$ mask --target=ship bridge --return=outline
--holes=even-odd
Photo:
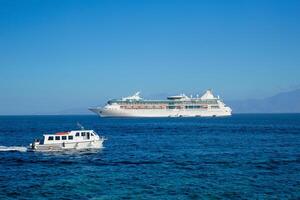
[[[186,95],[182,94],[180,95],[170,96],[166,98],[169,100],[189,100],[189,99]]]

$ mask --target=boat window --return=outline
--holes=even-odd
[[[62,136],[62,140],[67,140],[67,136]]]
[[[92,134],[91,132],[91,136],[94,136],[93,132]]]
[[[68,140],[73,140],[73,136],[68,136]]]
[[[76,137],[80,136],[80,133],[78,132],[76,132]]]
[[[81,136],[85,136],[85,132],[81,132]]]
[[[53,140],[54,139],[53,136],[49,136],[48,139],[49,140]]]
[[[60,136],[55,136],[55,140],[60,140]]]

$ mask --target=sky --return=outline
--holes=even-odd
[[[198,1],[184,0],[113,1],[43,0],[0,0],[0,115],[49,113],[72,108],[87,107],[105,103],[108,99],[126,96],[140,90],[143,96],[150,97],[181,93],[196,94],[210,88],[224,99],[233,100],[268,97],[279,92],[300,88],[300,1],[254,0],[250,1],[242,0],[237,1],[209,0]]]

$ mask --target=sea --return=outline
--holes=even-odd
[[[80,200],[123,199],[300,199],[300,114],[235,114],[231,117],[217,118],[102,118],[92,115],[68,116],[0,116],[0,199],[76,199]],[[43,153],[39,152],[27,152],[27,146],[36,138],[40,137],[44,134],[77,129],[77,121],[87,129],[93,129],[99,134],[107,138],[103,149],[91,151],[72,151]]]

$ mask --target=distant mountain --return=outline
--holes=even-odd
[[[85,108],[75,108],[63,110],[56,113],[54,114],[63,115],[83,115],[94,114],[90,111],[89,111],[87,107]]]
[[[32,113],[32,115],[89,115],[94,113],[90,112],[87,108],[69,108],[71,109],[67,109],[53,112],[42,112]]]
[[[231,101],[227,101],[227,104],[232,108],[234,113],[300,113],[300,89],[295,90],[287,92],[283,92],[273,96],[263,99],[251,99],[247,100]]]

